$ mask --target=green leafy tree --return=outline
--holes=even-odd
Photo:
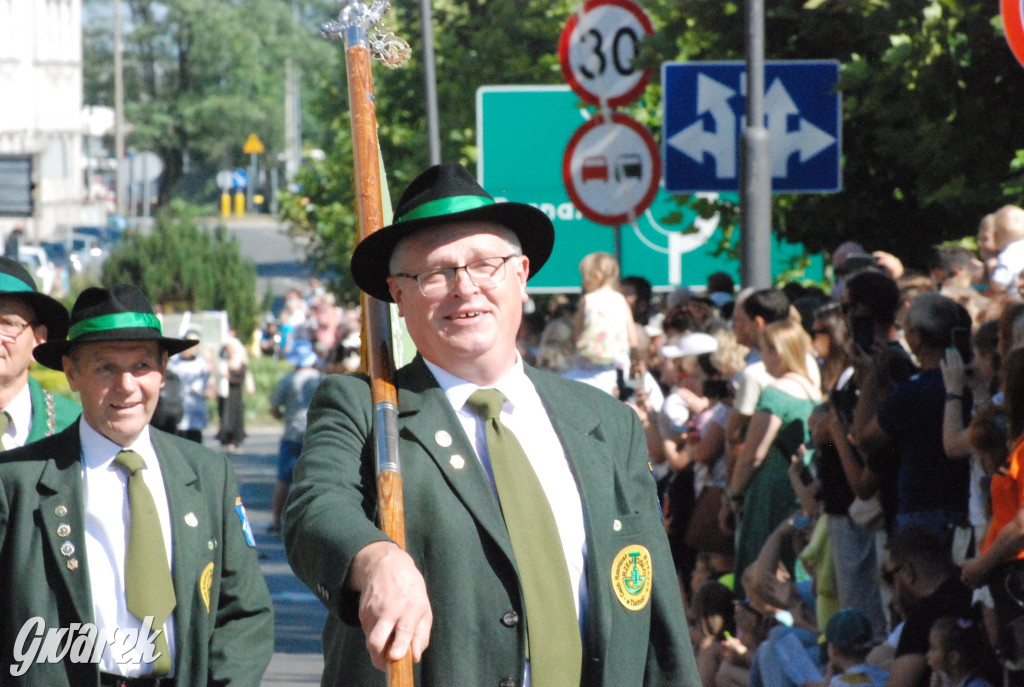
[[[979,218],[1006,202],[1021,202],[1024,137],[1016,115],[1024,109],[1024,90],[1017,87],[1021,71],[1005,43],[996,3],[972,0],[774,0],[766,6],[766,58],[771,59],[835,59],[841,62],[840,88],[843,94],[843,190],[836,194],[775,196],[772,225],[778,236],[805,243],[811,251],[830,250],[849,238],[897,255],[913,266],[923,267],[934,245],[975,232]],[[562,83],[557,63],[557,38],[576,2],[511,2],[438,0],[434,6],[443,159],[471,164],[476,160],[474,94],[478,86],[507,83]],[[341,49],[333,52],[312,111],[326,123],[325,159],[312,164],[300,174],[301,190],[285,201],[284,217],[295,221],[295,230],[314,239],[320,264],[336,266],[344,278],[354,237],[351,149]],[[745,30],[744,2],[715,0],[643,0],[659,34],[643,45],[640,62],[655,69],[654,83],[630,112],[660,137],[662,109],[658,65],[666,61],[744,59]],[[407,68],[392,72],[375,67],[381,145],[392,188],[401,189],[428,160],[416,7],[398,7],[393,18],[394,29],[414,44],[413,60]]]
[[[1024,140],[1015,118],[1024,103],[1024,92],[1018,86],[1020,70],[1003,38],[997,3],[968,0],[931,0],[924,2],[861,0],[778,0],[766,5],[766,54],[769,59],[837,59],[842,63],[839,87],[843,94],[843,191],[837,194],[776,197],[773,227],[787,238],[805,242],[812,250],[831,249],[849,238],[860,241],[867,247],[889,251],[922,268],[935,244],[974,232],[981,217],[1007,201],[1019,202],[1020,193],[1005,197],[1003,187],[1010,174],[1010,164]],[[743,58],[743,4],[688,0],[679,4],[691,27],[679,35],[680,51],[692,59]]]
[[[218,169],[248,166],[242,147],[249,133],[257,133],[267,148],[260,164],[275,164],[276,154],[284,149],[285,61],[290,59],[309,80],[329,53],[328,46],[313,38],[313,26],[305,18],[322,13],[333,2],[283,2],[276,0],[123,0],[124,28],[124,74],[126,121],[132,126],[126,143],[132,149],[157,151],[165,166],[159,185],[162,205],[179,196],[212,199],[215,193],[214,179]],[[97,105],[113,105],[113,71],[110,0],[85,0],[86,23],[84,28],[85,102]],[[316,119],[308,119],[303,125],[315,131]]]
[[[255,267],[251,261],[242,258],[237,241],[220,225],[211,232],[201,228],[199,224],[200,210],[175,200],[169,209],[158,213],[152,233],[132,235],[108,257],[104,264],[102,282],[106,286],[122,282],[137,284],[154,303],[171,312],[203,310],[222,310],[227,312],[230,323],[242,340],[248,340],[256,328],[258,315]]]
[[[433,11],[442,160],[461,162],[471,167],[476,160],[475,133],[475,92],[481,85],[525,83],[559,83],[562,79],[557,57],[557,41],[563,24],[576,4],[562,0],[527,0],[520,2],[498,2],[483,0],[434,0]],[[356,234],[349,113],[343,49],[339,43],[321,72],[320,90],[310,107],[327,125],[319,146],[327,153],[324,160],[310,161],[297,178],[300,189],[282,199],[282,218],[293,222],[292,231],[309,239],[312,259],[322,268],[334,268],[342,278],[337,288],[348,296],[357,292],[347,279],[349,261]],[[417,48],[421,34],[419,7],[414,3],[394,4],[389,19],[393,31],[413,44],[413,57],[405,68],[394,70],[374,65],[376,105],[380,145],[394,202],[411,179],[428,164],[422,54]]]

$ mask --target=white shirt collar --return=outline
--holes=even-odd
[[[4,446],[11,447],[24,445],[30,432],[32,416],[32,408],[31,395],[28,382],[22,388],[3,410],[9,414],[11,419],[4,440]],[[45,407],[38,411],[45,413]]]
[[[424,361],[453,407],[458,410],[463,408],[470,395],[481,387],[457,376],[432,363],[424,358]],[[526,375],[522,359],[517,353],[514,363],[509,369],[492,387],[502,392],[507,399],[506,403],[514,408],[517,402],[522,402],[525,394],[533,394],[533,387]]]
[[[109,467],[112,461],[121,450],[132,450],[138,453],[143,459],[146,469],[158,468],[157,458],[152,444],[149,426],[145,426],[138,438],[129,447],[121,447],[98,432],[87,422],[83,413],[79,420],[79,427],[81,440],[83,464],[86,469],[101,469]]]

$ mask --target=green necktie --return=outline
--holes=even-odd
[[[567,687],[579,685],[581,677],[582,649],[579,628],[568,569],[553,512],[537,476],[516,437],[498,418],[506,397],[496,389],[479,389],[469,397],[466,405],[485,420],[487,448],[505,522],[512,544],[520,577],[526,612],[531,680],[533,687]]]
[[[123,450],[115,457],[115,462],[128,471],[128,494],[130,513],[129,533],[125,557],[125,593],[128,610],[142,621],[148,616],[153,617],[153,631],[160,631],[154,643],[154,653],[161,653],[153,664],[152,677],[167,675],[171,669],[171,659],[164,625],[176,605],[176,601],[161,526],[153,497],[140,472],[144,464],[142,457],[134,451]]]
[[[8,411],[4,410],[0,412],[0,438],[6,433],[11,421],[11,417]],[[1,446],[0,450],[2,450]]]

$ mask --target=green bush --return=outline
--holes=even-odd
[[[250,358],[250,369],[253,375],[256,393],[245,397],[246,421],[257,425],[280,425],[281,421],[274,418],[270,413],[269,397],[280,379],[290,372],[294,368],[284,361],[272,357]]]
[[[66,378],[62,371],[52,370],[34,362],[30,366],[30,375],[38,381],[44,390],[50,391],[54,394],[78,401],[78,394],[71,391]]]
[[[200,210],[180,201],[172,201],[170,208],[158,215],[151,233],[131,235],[105,260],[102,281],[105,286],[125,282],[136,284],[143,290],[154,304],[158,304],[167,312],[177,312],[207,310],[226,311],[232,327],[242,341],[250,339],[257,326],[258,314],[255,265],[242,257],[237,241],[222,225],[210,232],[199,226]]]

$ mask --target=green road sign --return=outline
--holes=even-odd
[[[580,289],[579,263],[586,254],[596,251],[615,252],[615,228],[598,225],[584,218],[572,204],[562,182],[562,164],[565,147],[578,127],[590,118],[592,111],[566,86],[482,86],[477,92],[478,180],[496,199],[529,203],[547,213],[557,230],[554,251],[548,263],[530,282],[531,292],[562,292]],[[633,226],[621,226],[621,274],[643,276],[656,287],[664,289],[680,286],[703,287],[709,274],[723,270],[739,281],[739,262],[724,255],[713,256],[723,237],[716,220],[702,220],[692,211],[675,204],[672,194],[660,189],[652,205]],[[807,254],[802,245],[774,241],[772,257],[773,275],[791,268]],[[811,256],[811,265],[804,273],[813,280],[823,279],[822,256]],[[667,220],[682,211],[682,221],[669,224]]]

